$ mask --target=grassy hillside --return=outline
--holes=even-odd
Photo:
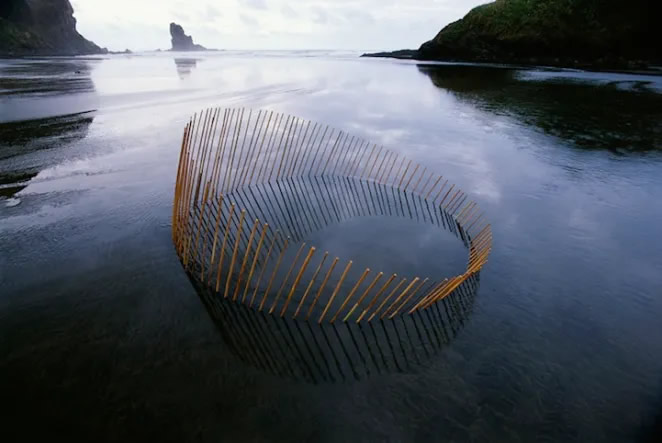
[[[19,53],[31,52],[43,49],[48,50],[51,46],[39,36],[25,27],[18,25],[0,17],[0,53],[16,52]]]
[[[445,27],[430,41],[423,44],[419,50],[419,57],[426,59],[449,59],[475,61],[533,62],[546,62],[554,64],[580,64],[584,63],[609,65],[660,61],[660,29],[658,25],[660,5],[650,0],[503,0],[497,1],[474,8],[464,18]]]

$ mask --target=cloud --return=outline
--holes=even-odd
[[[245,14],[240,14],[240,20],[247,25],[252,26],[257,26],[258,22],[256,18],[252,16]]]
[[[257,9],[263,9],[263,10],[268,8],[267,1],[265,0],[242,0],[242,4],[243,3],[250,7]]]
[[[369,25],[376,23],[376,19],[374,17],[371,13],[358,10],[350,10],[345,15],[346,19],[351,23],[366,25],[371,24]]]
[[[327,24],[329,21],[329,16],[327,12],[323,9],[319,7],[313,7],[315,8],[311,8],[312,15],[314,23],[323,24]]]
[[[218,9],[213,6],[210,4],[211,5],[207,5],[206,13],[206,17],[211,20],[213,20],[222,16],[222,15]]]
[[[286,4],[281,7],[281,11],[284,16],[290,18],[298,18],[299,14],[290,6]]]

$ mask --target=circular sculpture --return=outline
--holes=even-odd
[[[477,277],[491,250],[492,232],[476,204],[446,179],[396,153],[331,128],[274,112],[215,108],[194,116],[185,127],[176,181],[172,229],[177,255],[231,348],[245,360],[279,374],[295,376],[299,373],[312,381],[339,378],[326,366],[309,361],[339,361],[328,336],[335,337],[352,370],[338,371],[358,374],[352,361],[369,361],[366,355],[380,345],[376,333],[370,342],[363,324],[374,332],[373,324],[378,322],[387,336],[394,331],[402,348],[421,349],[433,339],[412,340],[414,328],[435,331],[445,321],[438,315],[430,317],[430,308],[438,309],[439,302],[457,296],[460,304],[471,299],[477,284]],[[357,269],[352,260],[344,261],[303,242],[308,234],[345,219],[365,215],[408,216],[453,232],[469,250],[466,272],[446,278],[435,276],[399,276],[386,270]],[[311,329],[307,336],[301,325],[310,328],[313,323],[324,335],[328,346],[321,347]],[[402,345],[396,321],[405,327],[411,345]],[[273,350],[290,348],[291,359]],[[356,358],[351,358],[346,343],[352,343]],[[287,333],[278,333],[271,321]],[[349,337],[342,338],[338,327]]]

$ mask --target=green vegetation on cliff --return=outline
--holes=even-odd
[[[73,15],[73,8],[68,0],[1,0],[0,5],[0,55],[70,55],[103,53],[107,51],[87,40],[76,31],[76,21]]]
[[[472,9],[464,18],[445,27],[431,40],[423,44],[418,51],[400,51],[373,55],[435,60],[546,64],[563,65],[587,65],[607,67],[648,65],[662,62],[661,34],[658,22],[661,16],[659,3],[653,0],[498,0]]]

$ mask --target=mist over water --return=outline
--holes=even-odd
[[[0,60],[0,379],[0,395],[11,408],[0,420],[7,431],[25,438],[55,434],[89,440],[152,439],[201,440],[293,439],[366,440],[629,441],[653,435],[662,412],[662,224],[662,94],[662,77],[622,74],[417,63],[391,60],[359,59],[354,53],[273,51],[190,54],[143,54],[97,58]],[[228,347],[176,258],[170,230],[175,175],[184,126],[192,114],[211,106],[270,109],[323,123],[383,145],[444,175],[480,204],[492,224],[495,245],[468,313],[455,334],[434,358],[414,371],[379,373],[352,383],[303,383],[279,377],[242,362]],[[461,269],[465,248],[437,232],[402,219],[356,218],[306,238],[330,249],[350,237],[338,253],[365,252],[362,261],[390,266]],[[393,255],[405,242],[412,248],[395,260]]]

